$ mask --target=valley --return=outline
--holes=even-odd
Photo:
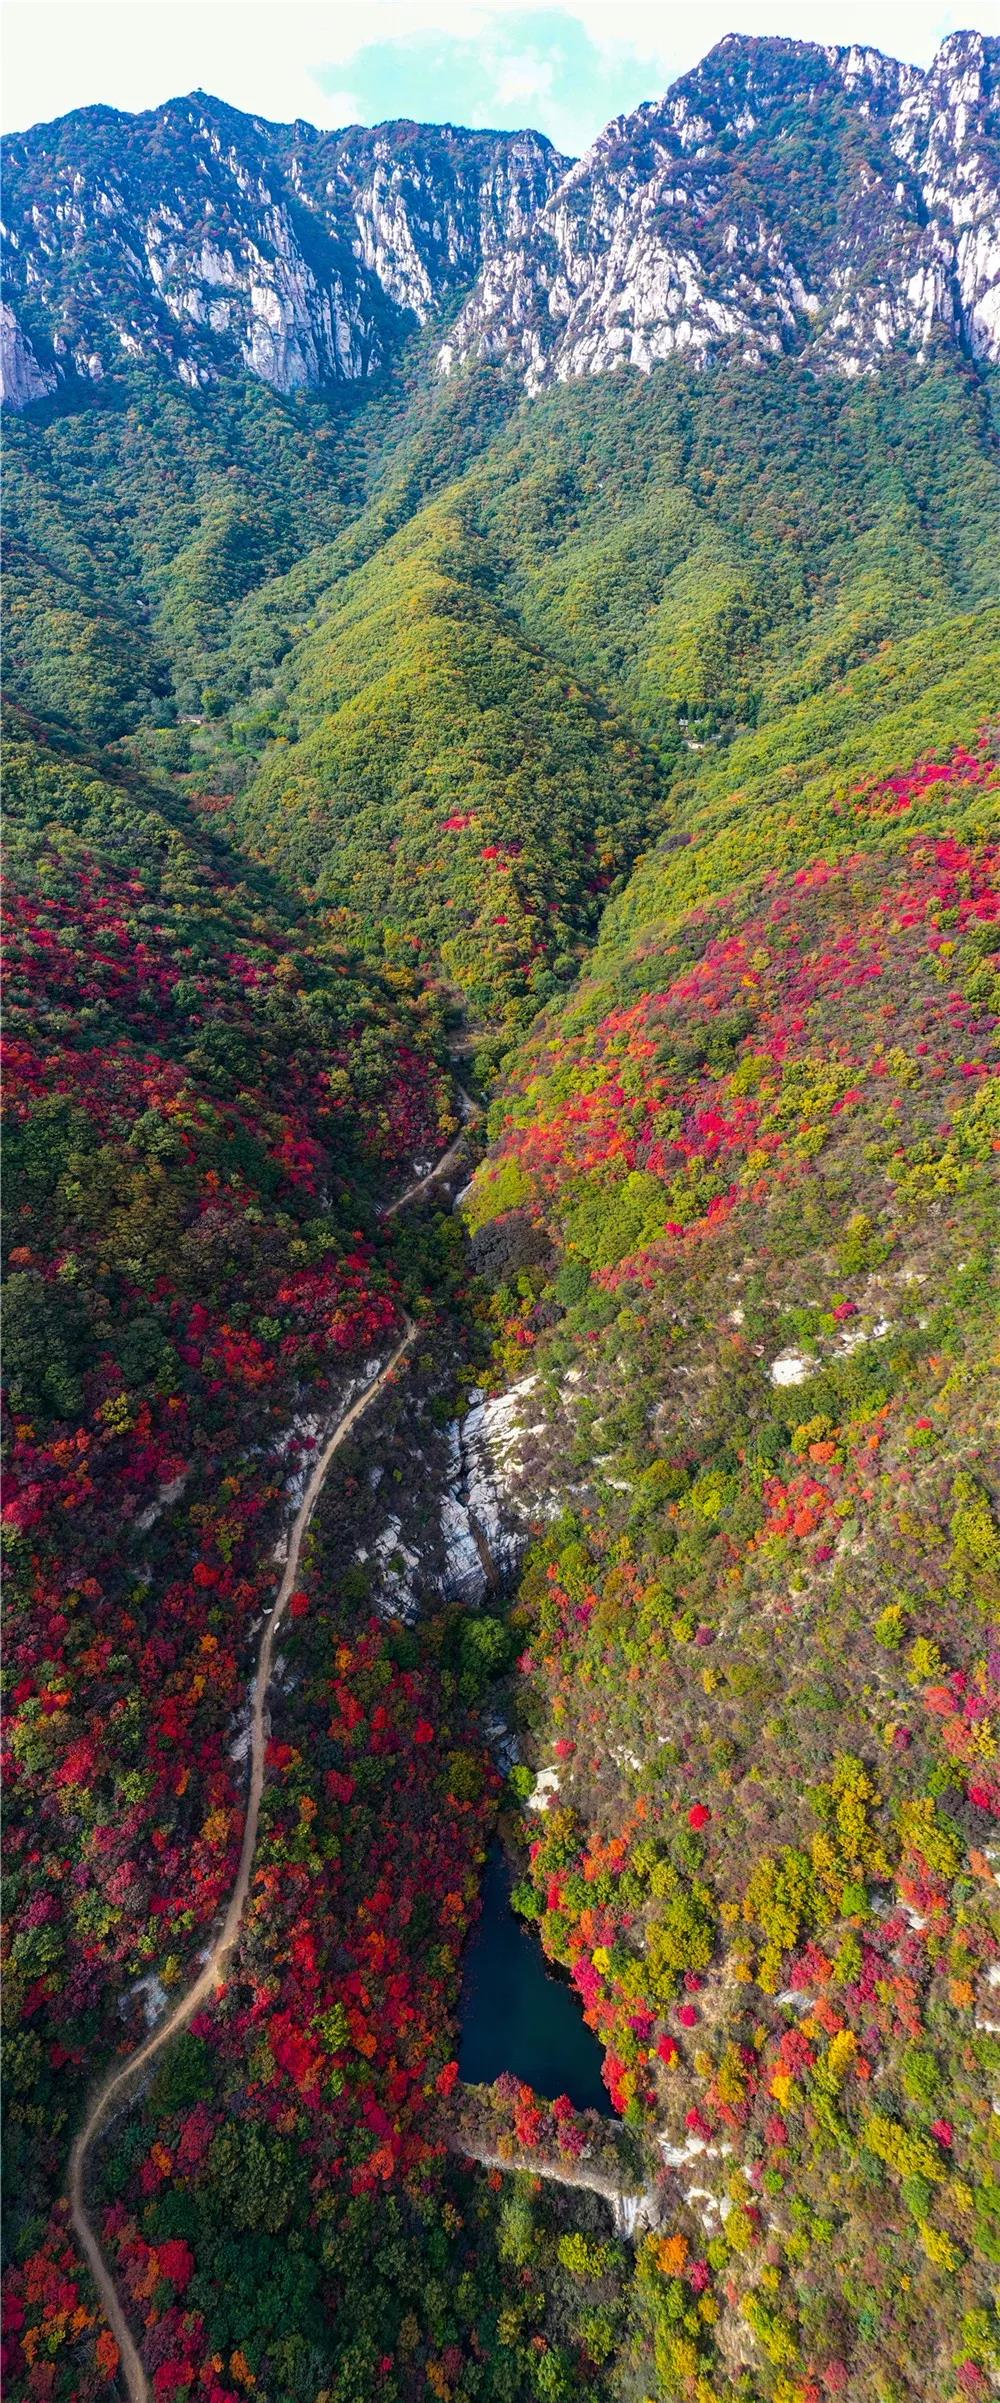
[[[6,359],[5,1662],[6,2385],[16,2403],[562,2403],[984,2403],[996,2382],[1000,1473],[996,1308],[1000,724],[997,44],[970,32],[919,71],[865,50],[737,37],[571,162],[535,133],[273,126],[197,93],[144,117],[88,108],[9,144]]]

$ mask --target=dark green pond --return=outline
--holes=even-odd
[[[491,1847],[484,1872],[482,1913],[466,1951],[460,2007],[460,2078],[471,2083],[490,2083],[506,2070],[531,2085],[540,2096],[551,2099],[565,2093],[577,2108],[592,2108],[611,2115],[610,2101],[601,2076],[602,2048],[586,2025],[575,1989],[548,1972],[540,1943],[511,1907],[509,1870],[501,1846]]]

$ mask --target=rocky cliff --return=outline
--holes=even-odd
[[[127,360],[159,359],[195,389],[228,369],[246,368],[279,391],[367,377],[389,357],[406,331],[472,282],[483,265],[523,235],[568,164],[543,137],[396,124],[329,134],[303,124],[269,125],[198,93],[137,117],[92,107],[13,139],[7,146],[5,185],[6,300],[3,333],[3,396],[20,407],[70,374],[97,380]]]
[[[250,118],[199,92],[138,117],[90,107],[7,144],[2,393],[19,408],[73,376],[97,380],[129,360],[159,359],[193,388],[245,369],[280,391],[365,378],[390,362],[406,332],[467,295],[438,352],[442,372],[479,357],[507,363],[532,394],[551,381],[686,354],[696,365],[718,355],[756,364],[775,354],[808,350],[818,366],[858,376],[899,348],[922,356],[941,340],[983,363],[1000,359],[1000,43],[971,31],[950,36],[926,72],[863,50],[730,35],[662,97],[611,123],[575,165],[534,132],[496,133],[399,123],[329,133]]]
[[[440,352],[443,370],[475,356],[500,359],[514,367],[531,393],[548,383],[628,363],[643,369],[677,352],[700,362],[723,352],[755,365],[774,353],[810,348],[818,364],[856,375],[876,366],[884,351],[904,347],[922,355],[936,338],[958,343],[977,360],[1000,358],[1000,45],[974,32],[949,38],[926,73],[871,51],[729,36],[660,100],[612,122],[539,211],[525,239],[489,260]]]

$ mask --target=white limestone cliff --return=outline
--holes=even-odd
[[[56,388],[57,378],[55,371],[41,367],[30,342],[7,303],[1,302],[0,307],[0,402],[19,410],[38,399],[45,397]]]
[[[925,357],[936,338],[959,341],[976,360],[1000,359],[1000,130],[997,117],[998,47],[976,33],[950,36],[926,74],[865,49],[841,50],[730,37],[665,97],[611,123],[538,213],[523,242],[487,264],[438,354],[443,374],[474,357],[503,361],[518,373],[526,390],[627,364],[642,370],[675,353],[701,364],[721,355],[754,365],[779,351],[807,351],[817,365],[854,375],[872,371],[890,349]],[[865,135],[858,159],[829,196],[816,190],[817,165],[786,173],[796,105],[803,129],[825,106],[835,132],[846,97]]]

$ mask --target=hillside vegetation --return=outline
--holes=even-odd
[[[310,1429],[294,1418],[304,1391],[315,1415],[351,1356],[360,1356],[397,1322],[398,1285],[374,1246],[373,1191],[449,1118],[432,1047],[436,1023],[401,977],[379,983],[149,787],[98,777],[88,763],[44,749],[12,719],[7,740],[5,1435],[8,1918],[7,2006],[14,2029],[7,2065],[11,2118],[28,2196],[60,2158],[72,2086],[124,1980],[158,1963],[211,1920],[230,1873],[241,1805],[224,1729],[243,1692],[245,1632],[271,1589],[267,1540],[282,1484]]]
[[[686,2209],[641,2258],[662,2392],[921,2394],[979,2392],[994,2356],[995,2175],[988,2090],[995,2054],[1000,1947],[989,1831],[996,1810],[997,1606],[995,1263],[997,952],[997,622],[967,620],[856,672],[843,688],[758,731],[676,789],[678,827],[608,914],[593,966],[565,1008],[548,1011],[512,1066],[467,1208],[506,1374],[532,1373],[549,1422],[550,1506],[564,1515],[531,1559],[513,1616],[536,1759],[556,1764],[558,1789],[542,1822],[528,1819],[521,1905],[580,1989],[619,2108],[690,2164]]]
[[[362,917],[427,934],[475,1016],[516,1026],[573,968],[609,887],[674,807],[674,781],[683,752],[784,714],[879,649],[990,597],[995,475],[980,391],[945,367],[927,378],[886,380],[878,395],[817,385],[790,368],[757,378],[664,376],[559,396],[516,418],[445,493],[354,567],[385,515],[375,503],[327,555],[330,584],[318,590],[315,561],[306,572],[315,615],[280,670],[272,700],[238,727],[248,749],[273,736],[236,812],[241,836]],[[292,602],[305,581],[301,569],[286,580]]]
[[[322,898],[344,904],[373,928],[410,929],[417,946],[436,957],[477,1015],[519,1014],[552,984],[550,971],[571,973],[582,942],[596,929],[603,895],[638,850],[658,793],[656,763],[615,710],[597,700],[531,642],[493,597],[489,557],[468,523],[442,500],[338,587],[317,631],[295,648],[285,704],[298,738],[273,746],[236,814],[236,825]]]
[[[412,326],[395,373],[325,396],[228,381],[188,394],[148,364],[38,402],[9,433],[6,1484],[8,2387],[16,2403],[102,2403],[120,2390],[118,2354],[67,2232],[65,2163],[92,2079],[186,1981],[230,1888],[242,1828],[247,1686],[284,1515],[324,1425],[411,1314],[420,1328],[402,1378],[337,1458],[281,1634],[259,1845],[233,1973],[99,2148],[92,2212],[158,2403],[569,2403],[976,2403],[999,2370],[991,2081],[1000,2016],[995,1870],[1000,1592],[995,1389],[997,462],[983,377],[952,348],[851,385],[792,363],[594,378],[526,404],[492,366],[437,384]],[[631,2176],[657,2192],[661,2226],[625,2242],[598,2197],[453,2156],[460,1965],[497,1817],[521,1862],[516,1898],[598,2032]],[[427,1464],[474,1383],[526,1380],[537,1463],[524,1503],[537,1539],[513,1589],[403,1623],[379,1583],[378,1527],[391,1569],[405,1505],[438,1524]],[[456,1133],[455,1050],[472,1051],[489,1133],[460,1217],[381,1215]],[[504,2081],[473,2101],[501,2159],[576,2159],[586,2138],[567,2101]],[[523,1757],[501,1778],[485,1737],[501,1712]]]

